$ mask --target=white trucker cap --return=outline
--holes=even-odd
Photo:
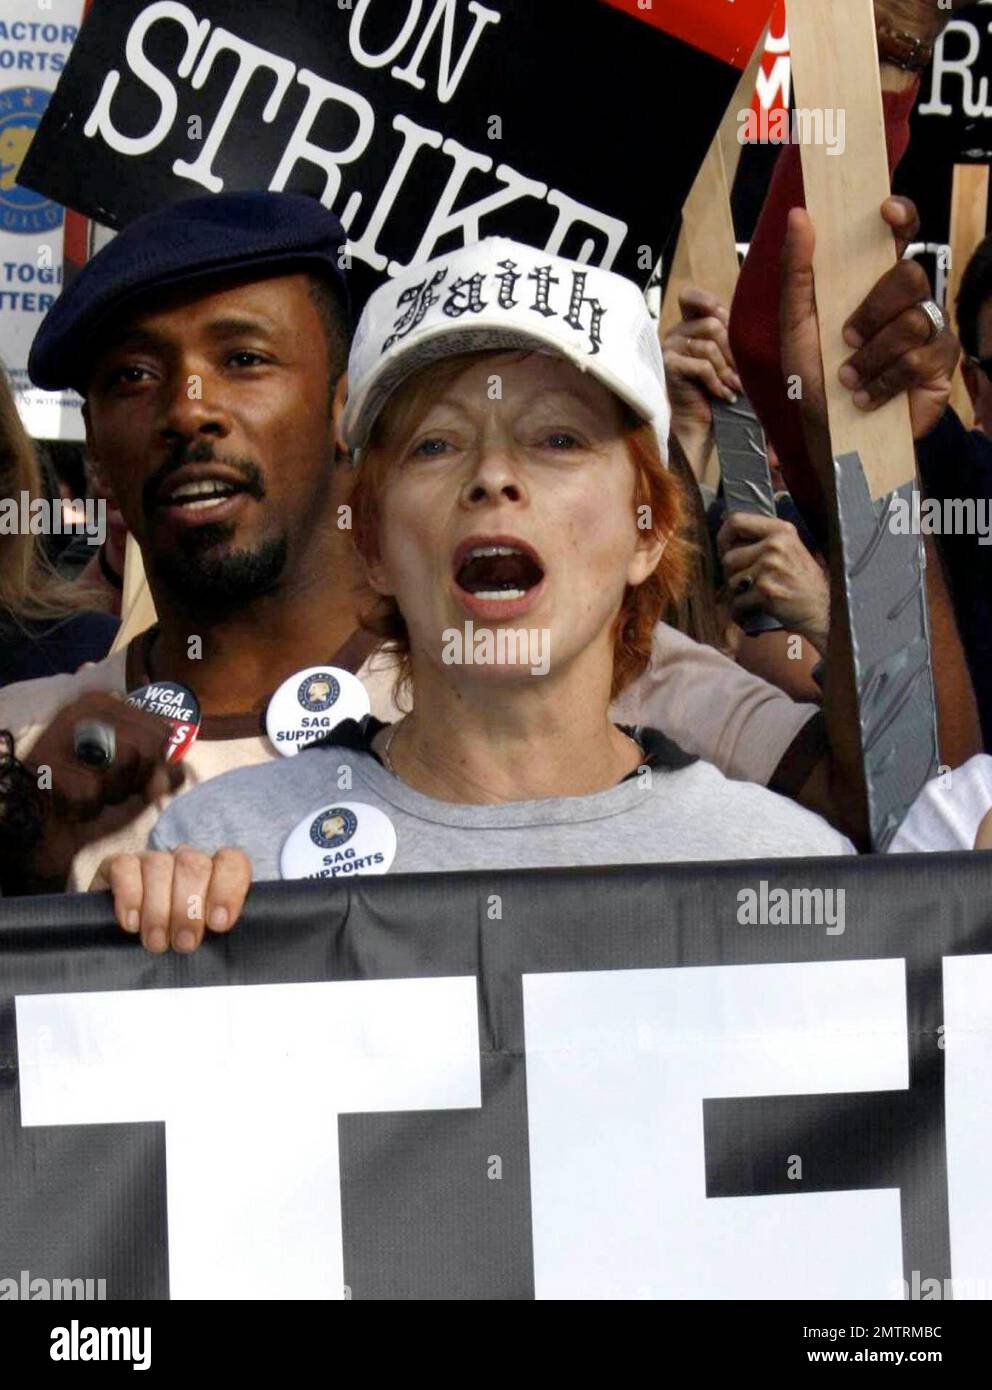
[[[343,424],[346,440],[357,459],[386,400],[402,381],[422,365],[445,357],[482,350],[528,349],[554,352],[595,377],[655,429],[662,459],[667,465],[671,413],[657,326],[649,315],[642,293],[633,282],[613,272],[575,262],[503,237],[491,237],[405,270],[372,293],[359,320],[349,356],[349,386]]]

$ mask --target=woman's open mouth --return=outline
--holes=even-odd
[[[532,547],[514,538],[481,538],[473,537],[459,546],[454,556],[454,583],[459,604],[474,616],[493,619],[517,617],[533,606],[544,586],[545,573],[543,565]]]

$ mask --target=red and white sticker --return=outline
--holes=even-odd
[[[171,728],[165,761],[178,762],[186,755],[196,738],[199,730],[201,719],[200,707],[194,694],[185,686],[177,682],[162,681],[149,684],[127,694],[126,699],[129,704],[163,718]]]

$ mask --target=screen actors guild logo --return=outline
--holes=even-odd
[[[299,704],[306,710],[313,713],[323,713],[336,703],[340,694],[340,684],[329,672],[319,672],[303,681],[299,688],[298,695]]]
[[[17,179],[20,168],[49,99],[47,90],[23,87],[0,91],[0,231],[31,234],[61,226],[64,209],[43,195],[18,184]]]
[[[331,808],[320,813],[311,824],[310,837],[314,844],[325,849],[335,849],[347,843],[354,835],[358,827],[357,817],[347,808]]]

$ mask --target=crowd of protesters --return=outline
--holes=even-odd
[[[35,449],[0,383],[0,495],[97,498],[110,518],[98,546],[19,532],[0,535],[0,884],[4,895],[110,889],[119,923],[152,950],[189,950],[235,923],[253,878],[852,854],[869,848],[857,707],[843,603],[821,448],[827,420],[813,269],[816,230],[804,209],[798,148],[782,151],[732,307],[697,285],[682,290],[679,323],[661,337],[639,289],[621,277],[498,237],[460,248],[382,284],[353,323],[340,223],[314,200],[290,193],[233,193],[181,202],[133,222],[89,262],[49,311],[32,348],[29,371],[38,387],[77,389],[84,399],[85,453]],[[839,379],[865,412],[906,393],[925,496],[992,501],[992,237],[967,267],[957,307],[961,344],[941,319],[920,264],[902,256],[862,302],[845,305],[850,356]],[[901,851],[992,845],[992,555],[979,534],[927,536],[926,588],[942,771],[915,803],[888,848]],[[776,515],[735,512],[704,476],[713,441],[713,404],[748,394],[767,433]],[[310,723],[312,745],[281,758],[275,693],[320,665],[364,688],[366,714]],[[127,534],[138,544],[157,622],[129,642],[116,642]],[[917,81],[882,55],[886,135],[893,168],[905,150]],[[181,761],[152,700],[123,698],[148,689],[191,695],[194,729]],[[914,205],[892,197],[879,210],[901,254],[919,231]],[[966,428],[949,403],[961,352],[976,428]],[[479,659],[450,649],[473,634],[515,636]],[[907,26],[929,9],[909,0],[878,0]],[[333,675],[307,705],[319,711]]]

